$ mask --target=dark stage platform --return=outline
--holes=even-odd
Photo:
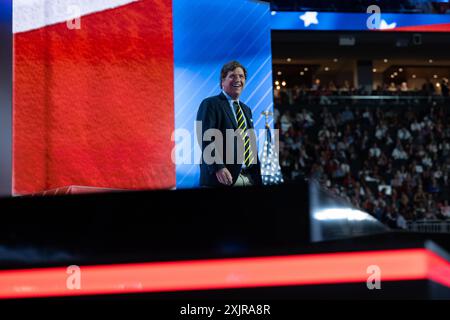
[[[0,298],[35,298],[94,299],[99,297],[120,298],[178,299],[183,298],[260,298],[267,299],[334,298],[450,298],[450,236],[445,234],[435,235],[391,231],[367,214],[349,206],[343,201],[328,194],[314,184],[305,183],[262,188],[125,192],[62,196],[5,198],[0,200],[1,223],[0,228]],[[380,270],[381,290],[369,290],[368,285],[373,268]],[[77,269],[81,277],[81,288],[70,288],[65,281]]]

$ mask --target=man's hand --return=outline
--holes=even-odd
[[[222,168],[216,172],[216,176],[218,180],[221,184],[227,185],[231,185],[233,182],[232,176],[228,169],[226,168]]]

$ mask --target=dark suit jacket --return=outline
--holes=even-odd
[[[234,141],[229,141],[230,136],[227,137],[226,129],[237,130],[237,123],[228,101],[225,95],[222,93],[219,95],[207,98],[201,102],[197,115],[197,121],[201,121],[201,129],[197,126],[197,137],[202,150],[202,160],[200,166],[200,186],[224,186],[217,181],[216,172],[225,167],[229,170],[233,178],[233,184],[235,183],[242,169],[242,159],[239,164],[238,158],[239,153],[242,157],[242,151],[238,153],[238,147],[242,148],[242,139],[238,136],[233,137]],[[204,151],[210,144],[215,143],[215,140],[211,141],[203,141],[204,133],[209,129],[216,129],[221,132],[223,139],[223,148],[219,148],[220,144],[214,144],[219,153],[215,158],[220,160],[210,164],[205,163],[204,158]],[[249,170],[250,175],[255,185],[262,185],[260,169],[260,163],[257,154],[256,137],[253,131],[249,131],[253,154],[256,158],[256,164],[252,164]],[[252,113],[250,108],[240,101],[240,105],[245,115],[248,129],[253,129]],[[208,152],[213,149],[211,145]],[[232,146],[235,148],[228,147],[226,146]],[[232,161],[228,161],[233,157]]]

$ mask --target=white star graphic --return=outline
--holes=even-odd
[[[305,27],[309,27],[312,24],[318,24],[317,15],[319,14],[316,12],[308,12],[310,11],[306,12],[298,18],[304,21],[304,25]]]
[[[396,22],[390,23],[392,24],[387,24],[387,22],[383,19],[380,24],[379,29],[381,30],[392,29],[396,27]]]

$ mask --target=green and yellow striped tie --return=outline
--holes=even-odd
[[[234,100],[233,105],[236,112],[236,116],[238,125],[238,129],[242,129],[239,131],[244,143],[244,164],[248,167],[250,167],[254,160],[254,156],[253,155],[250,144],[250,138],[248,133],[244,114],[242,109],[236,100],[235,102]]]

